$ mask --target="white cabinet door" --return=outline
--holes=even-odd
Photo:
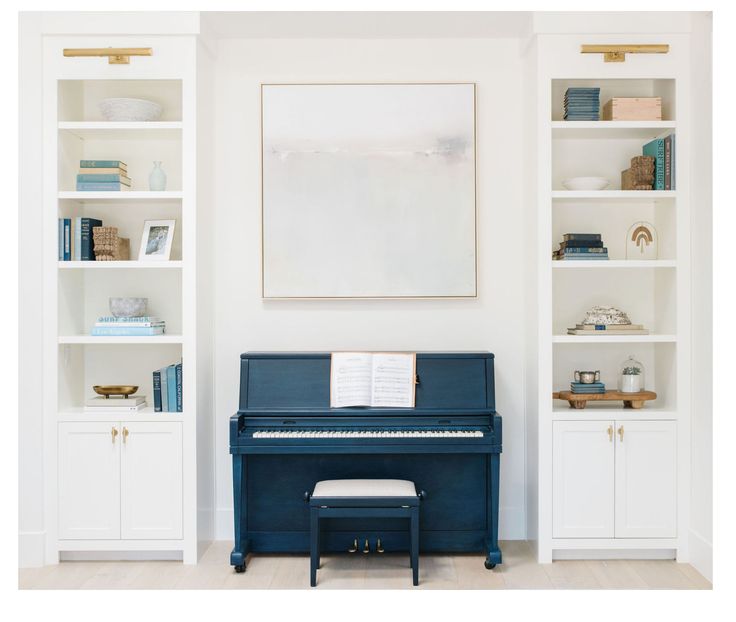
[[[123,539],[182,539],[182,490],[183,484],[182,465],[182,435],[181,422],[122,422],[121,469],[121,498],[122,516],[121,531]]]
[[[617,423],[616,458],[616,502],[615,535],[623,538],[676,537],[676,488],[677,476],[676,421],[626,421]]]
[[[558,421],[553,423],[553,538],[605,538],[614,536],[614,462],[613,421]]]
[[[120,448],[121,442],[118,424],[106,423],[70,422],[59,424],[58,447],[58,522],[59,539],[120,539]]]

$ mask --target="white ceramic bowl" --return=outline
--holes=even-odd
[[[161,116],[162,108],[158,103],[149,100],[129,98],[108,98],[101,101],[99,105],[102,114],[107,121],[155,121]]]
[[[144,297],[109,297],[109,308],[112,315],[117,318],[140,317],[145,316],[147,311],[147,303],[148,299]]]
[[[602,190],[609,186],[609,180],[601,177],[576,177],[562,181],[562,184],[566,189],[576,191],[586,191]]]

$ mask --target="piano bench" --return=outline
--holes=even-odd
[[[305,500],[310,504],[310,586],[316,586],[317,570],[320,564],[320,539],[321,527],[320,522],[322,518],[409,518],[410,538],[410,560],[413,576],[413,586],[418,585],[419,511],[419,502],[426,495],[423,491],[418,493],[413,482],[405,480],[375,479],[344,479],[318,481],[312,493],[305,492]]]

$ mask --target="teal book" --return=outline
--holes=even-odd
[[[642,151],[643,155],[647,156],[651,156],[655,158],[655,178],[653,188],[655,190],[665,190],[665,140],[661,138],[652,141],[644,145]]]
[[[161,335],[165,332],[163,326],[145,327],[111,326],[94,326],[91,332],[91,336],[152,336]]]
[[[177,412],[177,393],[176,370],[176,365],[171,364],[166,368],[167,382],[167,392],[168,412]]]
[[[121,161],[117,160],[80,160],[80,168],[120,168],[127,169],[127,164]]]
[[[181,362],[175,365],[176,373],[176,412],[183,412],[183,375],[182,364]]]
[[[77,182],[118,183],[122,183],[128,185],[130,184],[130,180],[127,176],[116,174],[77,174]]]

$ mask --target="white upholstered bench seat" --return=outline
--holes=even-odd
[[[341,479],[337,480],[326,480],[318,482],[315,487],[311,497],[413,497],[417,495],[414,483],[407,480],[383,479]]]

